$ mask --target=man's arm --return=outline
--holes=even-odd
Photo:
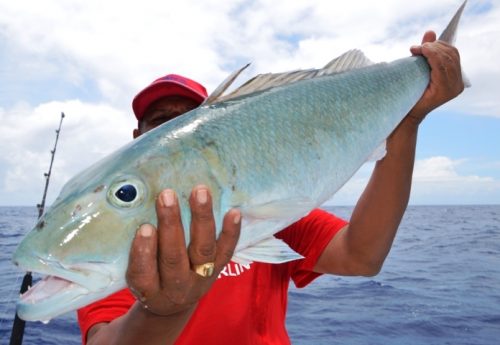
[[[208,291],[220,272],[232,257],[239,235],[241,224],[241,217],[238,210],[232,209],[224,216],[222,232],[217,240],[215,236],[215,222],[213,217],[211,196],[206,186],[198,186],[193,191],[190,198],[192,217],[191,228],[191,241],[188,248],[186,248],[178,203],[175,194],[169,190],[163,191],[157,199],[156,208],[158,219],[158,230],[148,224],[141,226],[132,244],[127,272],[127,284],[138,300],[126,314],[108,323],[95,324],[87,333],[87,344],[92,345],[103,344],[140,345],[153,344],[173,344],[190,318],[200,298]],[[212,277],[203,277],[191,270],[191,265],[200,265],[211,262],[216,263]]]
[[[369,182],[355,207],[349,224],[333,238],[319,259],[314,269],[317,272],[344,275],[360,275],[371,276],[379,272],[385,259],[388,254],[409,200],[417,139],[418,126],[429,112],[460,94],[464,88],[462,79],[459,54],[455,48],[441,41],[436,41],[435,32],[427,32],[422,41],[422,45],[411,48],[412,54],[425,56],[431,68],[431,77],[428,87],[419,101],[387,140],[387,154],[383,159],[377,162]]]

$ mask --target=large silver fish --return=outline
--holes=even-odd
[[[22,269],[48,275],[20,298],[17,315],[26,320],[46,320],[104,297],[126,286],[125,275],[131,242],[138,227],[145,222],[156,223],[155,196],[166,187],[176,189],[181,204],[183,224],[190,224],[190,213],[187,199],[193,186],[202,182],[211,188],[216,221],[219,232],[223,215],[232,207],[240,208],[244,217],[241,234],[233,260],[239,262],[258,261],[276,263],[297,259],[301,257],[272,235],[326,201],[350,178],[388,136],[420,98],[429,83],[429,66],[423,57],[408,57],[389,63],[371,64],[360,51],[351,51],[334,60],[323,69],[257,76],[230,95],[223,97],[219,94],[228,85],[227,81],[204,105],[153,130],[82,172],[67,183],[54,203],[17,248],[12,261]],[[441,37],[451,42],[465,2]]]

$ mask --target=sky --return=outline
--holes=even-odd
[[[61,112],[66,114],[63,124],[48,193],[48,203],[53,201],[67,180],[94,162],[130,141],[136,124],[131,108],[131,101],[134,95],[153,80],[168,73],[182,74],[203,83],[210,93],[229,73],[251,61],[251,66],[240,78],[241,83],[257,74],[307,68],[318,68],[349,49],[359,48],[373,61],[389,61],[409,55],[409,46],[419,43],[425,30],[441,31],[461,4],[459,0],[384,1],[290,0],[233,1],[221,0],[193,1],[43,0],[0,0],[0,205],[34,205],[40,202],[45,184],[43,173],[47,171]],[[463,16],[456,44],[461,54],[462,67],[472,84],[461,96],[431,113],[421,125],[410,204],[500,204],[500,54],[500,0],[470,0]],[[337,205],[351,205],[355,203],[368,180],[373,164],[367,164],[327,203]]]

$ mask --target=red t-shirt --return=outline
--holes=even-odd
[[[291,344],[285,326],[288,286],[291,277],[297,287],[304,287],[320,275],[312,271],[319,257],[331,239],[347,222],[319,209],[315,209],[310,214],[276,234],[277,238],[284,240],[290,247],[306,258],[282,264],[251,263],[250,265],[242,265],[231,262],[227,265],[209,291],[200,301],[196,310],[175,344],[242,344]],[[95,323],[108,322],[126,313],[135,301],[135,297],[128,290],[124,289],[102,300],[78,310],[78,318],[84,345],[87,332]]]

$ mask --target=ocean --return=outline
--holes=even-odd
[[[392,249],[380,274],[374,277],[350,277],[322,276],[304,289],[290,288],[287,327],[293,344],[304,345],[340,344],[351,345],[418,345],[422,344],[485,345],[500,345],[500,206],[410,206],[405,215]],[[28,207],[0,207],[0,301],[0,344],[9,344],[14,308],[23,274],[10,263],[12,253],[22,236],[36,221],[36,209]],[[80,334],[73,312],[53,320],[47,325],[40,323],[27,323],[23,344],[60,344],[73,345],[80,344]],[[348,207],[325,208],[340,216],[349,218],[352,208]]]

